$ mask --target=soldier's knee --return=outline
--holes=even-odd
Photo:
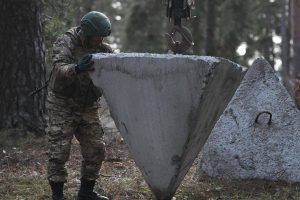
[[[98,144],[100,145],[94,147],[92,151],[94,156],[92,156],[96,159],[94,160],[103,160],[105,156],[105,148],[104,144],[100,143],[102,144]]]
[[[67,161],[69,158],[70,152],[71,142],[68,141],[70,140],[61,140],[59,141],[51,142],[49,146],[48,155],[49,155],[49,159],[53,159],[63,163]]]
[[[86,148],[82,149],[83,157],[85,161],[95,163],[100,163],[104,160],[105,156],[105,149],[104,144],[93,146],[89,146],[89,147],[87,150]]]

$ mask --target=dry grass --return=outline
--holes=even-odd
[[[46,146],[45,138],[36,139],[29,134],[22,134],[19,140],[12,139],[11,132],[0,132],[1,137],[0,144],[0,200],[43,200],[50,199],[50,190],[46,178]],[[197,167],[195,162],[193,166],[178,189],[174,199],[202,200],[203,199],[252,199],[263,200],[268,199],[272,200],[295,199],[300,199],[300,185],[281,182],[273,182],[261,180],[232,181],[221,179],[215,179],[204,177],[197,179],[196,171]],[[134,161],[130,157],[126,145],[118,140],[120,139],[110,139],[107,149],[107,159],[103,164],[100,177],[96,189],[98,191],[114,200],[155,199],[142,177],[140,172],[135,165]],[[65,193],[68,199],[75,199],[79,184],[79,175],[81,158],[78,143],[74,140],[70,160],[67,164],[69,172],[68,182],[65,188]]]

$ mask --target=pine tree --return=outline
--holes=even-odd
[[[38,133],[43,133],[44,129],[45,97],[46,95],[45,90],[32,97],[27,96],[32,90],[45,84],[45,60],[44,41],[42,36],[41,13],[41,4],[35,0],[19,0],[17,1],[0,1],[0,18],[2,19],[0,27],[0,58],[1,62],[0,67],[0,124],[0,129],[7,128],[20,128],[32,131]]]

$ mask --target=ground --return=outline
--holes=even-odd
[[[46,177],[47,151],[47,142],[45,136],[40,137],[36,137],[32,134],[21,130],[0,130],[0,200],[51,200],[51,192]],[[128,151],[126,144],[116,129],[110,116],[105,101],[102,108],[99,113],[101,121],[104,128],[106,148],[106,158],[101,168],[100,177],[96,186],[96,191],[107,196],[113,200],[148,200],[155,199],[151,191],[150,191],[139,170],[136,166]],[[275,182],[263,180],[227,180],[220,178],[199,177],[197,174],[197,164],[198,158],[196,160],[178,189],[173,200],[209,200],[226,199],[230,200],[245,199],[269,200],[278,199],[300,199],[300,184],[292,184],[281,182]],[[78,142],[74,138],[73,142],[70,159],[67,165],[69,176],[64,192],[68,200],[75,200],[79,185],[81,158],[79,146]]]

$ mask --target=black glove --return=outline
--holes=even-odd
[[[75,70],[77,74],[80,73],[93,70],[92,66],[94,63],[94,61],[91,61],[92,57],[92,55],[90,54],[86,54],[88,55],[83,56],[79,61],[78,65],[75,66]]]

